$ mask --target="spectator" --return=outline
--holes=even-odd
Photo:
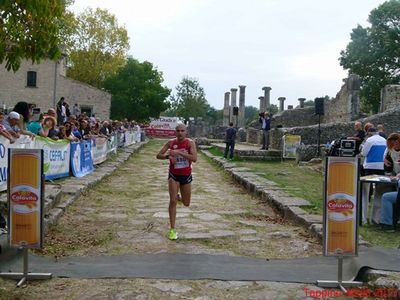
[[[6,138],[10,141],[10,144],[12,144],[16,141],[15,140],[12,135],[8,132],[4,125],[2,125],[2,123],[4,120],[4,115],[1,111],[0,113],[0,135]]]
[[[54,127],[56,127],[56,122],[55,118],[50,116],[46,116],[43,121],[43,127],[41,131],[39,131],[39,135],[43,137],[48,137],[57,140],[58,138],[58,130]]]
[[[20,114],[20,118],[18,120],[17,126],[18,126],[20,130],[20,134],[28,135],[33,139],[35,135],[32,132],[28,131],[26,127],[29,122],[30,118],[32,114],[32,107],[26,102],[18,102],[15,106],[13,110],[13,111],[18,113]]]
[[[19,113],[13,111],[8,114],[7,118],[3,120],[1,124],[5,127],[6,131],[12,135],[12,137],[17,138],[21,137],[20,136],[20,129],[17,125],[20,118],[21,118]]]
[[[368,136],[362,148],[361,153],[364,157],[364,161],[363,166],[365,175],[369,175],[373,174],[384,175],[384,155],[386,147],[386,140],[380,136],[374,127],[369,127],[368,132]],[[379,224],[380,209],[381,199],[382,194],[387,191],[387,185],[377,183],[375,190],[371,221],[376,224]],[[363,209],[362,216],[363,223],[367,221],[367,214],[368,202],[370,191],[370,184],[363,184],[362,205]]]
[[[75,137],[72,131],[73,126],[70,122],[66,122],[64,125],[65,135],[65,139],[76,142],[79,141],[79,138]]]
[[[63,104],[65,100],[64,96],[63,98],[62,96],[58,102],[57,101],[56,107],[57,121],[58,125],[62,123],[64,119],[65,113],[65,108]],[[64,113],[63,111],[64,109]]]
[[[107,121],[104,121],[101,128],[100,127],[99,133],[107,137],[110,137],[111,133],[110,135],[109,124]]]
[[[81,110],[78,105],[79,104],[75,103],[72,109],[72,115],[73,115],[77,117],[79,117],[81,114]]]
[[[380,136],[381,136],[386,139],[387,139],[387,137],[384,131],[384,127],[383,124],[378,124],[377,126],[377,130]]]
[[[44,118],[43,114],[40,114],[39,117],[40,118],[36,121],[34,121],[30,122],[27,128],[29,131],[36,135],[38,135],[40,130],[42,130],[42,125]]]
[[[82,136],[80,132],[79,131],[78,127],[78,123],[76,120],[75,122],[71,122],[71,131],[74,137],[75,137],[79,140],[83,139],[82,138]]]
[[[229,124],[229,128],[226,129],[225,137],[226,149],[225,147],[224,157],[226,160],[229,150],[229,159],[231,159],[232,161],[234,154],[234,150],[236,135],[236,130],[233,126],[233,124],[231,121]]]
[[[261,150],[268,150],[269,146],[269,133],[270,129],[271,117],[269,113],[268,112],[264,112],[259,114],[259,123],[261,123],[262,133],[263,134],[262,137],[263,137],[262,142],[263,144]]]
[[[86,120],[82,120],[80,124],[79,132],[82,138],[82,139],[86,139],[90,138],[90,129],[87,121]]]
[[[388,192],[383,194],[382,199],[382,207],[380,217],[380,225],[382,230],[392,230],[396,224],[394,224],[393,219],[393,206],[396,202],[396,200],[399,201],[398,196],[398,190],[393,192]],[[393,162],[391,165],[393,172],[397,175],[392,179],[400,180],[400,133],[393,133],[388,136],[387,142],[387,150]],[[385,159],[385,164],[389,164],[389,161]]]
[[[365,136],[365,132],[362,128],[362,124],[360,121],[356,121],[354,124],[355,134],[352,136],[346,138],[349,139],[354,140],[356,141],[356,145],[355,154],[359,154],[360,152],[360,146],[361,144],[364,140]]]

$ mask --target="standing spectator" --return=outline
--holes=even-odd
[[[387,139],[387,137],[384,131],[384,127],[383,124],[378,124],[377,126],[377,130],[380,136],[381,136],[386,139]]]
[[[262,142],[263,144],[261,150],[268,150],[269,146],[269,135],[271,119],[270,114],[267,112],[262,112],[264,113],[260,113],[259,122],[261,123],[262,133]]]
[[[230,122],[229,124],[229,128],[226,129],[225,137],[226,149],[225,147],[224,157],[226,160],[229,150],[229,159],[231,159],[232,160],[234,155],[234,151],[236,135],[237,131],[236,130],[233,126],[233,122]]]
[[[20,134],[29,135],[32,139],[35,135],[32,132],[28,131],[26,127],[30,120],[30,118],[32,114],[32,107],[26,102],[18,102],[15,106],[13,110],[13,111],[18,113],[20,114],[20,118],[18,120],[17,126],[18,126],[20,130]]]
[[[57,101],[56,107],[57,121],[58,125],[62,123],[63,121],[63,107],[64,109],[64,117],[65,115],[65,107],[63,105],[65,98],[63,97],[62,96],[58,102]]]
[[[384,155],[386,147],[386,139],[380,136],[374,127],[370,127],[368,130],[368,136],[362,148],[361,153],[364,157],[364,161],[363,166],[365,175],[369,175],[373,174],[384,175]],[[372,211],[372,215],[371,219],[373,223],[379,224],[380,209],[381,196],[385,190],[386,186],[381,184],[376,184],[376,188],[374,196],[374,201]],[[369,194],[370,184],[364,183],[362,193],[362,208],[363,206],[362,218],[363,222],[368,221],[366,217],[367,213]]]
[[[73,115],[77,117],[79,117],[81,114],[81,110],[78,105],[79,104],[75,103],[72,109],[72,115]]]
[[[64,123],[67,121],[71,114],[69,106],[69,104],[65,102],[64,101],[65,113]]]
[[[365,136],[365,132],[362,127],[362,123],[360,121],[356,121],[354,124],[355,134],[352,136],[346,138],[349,139],[354,140],[356,141],[356,145],[355,154],[359,154],[360,152],[360,146],[361,144],[364,140]]]

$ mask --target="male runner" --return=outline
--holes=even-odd
[[[185,206],[189,206],[191,198],[192,166],[192,162],[197,162],[197,150],[195,144],[191,139],[187,138],[187,130],[185,125],[181,123],[176,126],[176,138],[169,141],[165,144],[157,155],[157,159],[169,159],[170,162],[169,167],[168,183],[170,200],[169,207],[170,229],[168,236],[169,240],[176,240],[178,237],[175,227],[177,198],[178,192],[180,191],[182,197],[182,201]]]

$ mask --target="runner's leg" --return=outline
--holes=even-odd
[[[189,184],[182,184],[181,183],[180,188],[182,199],[182,201],[185,206],[189,206],[190,205],[191,197],[191,183],[187,183]]]
[[[168,181],[169,191],[170,200],[169,205],[169,213],[170,225],[171,229],[175,229],[176,211],[177,200],[176,197],[177,197],[179,182],[177,186],[177,182],[173,179],[171,178],[170,177]]]

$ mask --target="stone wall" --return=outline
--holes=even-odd
[[[400,85],[386,85],[382,90],[381,97],[380,112],[383,112],[387,110],[390,110],[398,108],[400,103]]]
[[[325,114],[323,118],[323,123],[340,122],[348,122],[357,119],[359,116],[359,100],[360,82],[360,78],[356,75],[350,75],[349,78],[345,79],[343,84],[335,99],[329,101],[325,101]]]
[[[297,108],[292,110],[286,110],[279,113],[273,116],[271,124],[271,127],[276,127],[277,125],[281,125],[285,127],[303,126],[307,126],[312,125],[318,123],[318,117],[315,113],[315,109],[313,105],[312,107]]]
[[[63,95],[71,108],[75,102],[82,107],[92,108],[92,112],[102,119],[108,119],[110,114],[111,100],[111,95],[104,91],[98,89],[91,86],[65,77],[65,70],[64,59],[60,62],[56,62],[47,59],[38,64],[32,65],[30,61],[22,61],[20,69],[16,72],[9,72],[5,69],[4,64],[0,65],[0,105],[4,105],[8,108],[12,108],[17,102],[22,101],[35,104],[40,108],[42,112],[52,107]],[[27,87],[27,71],[33,71],[37,73],[36,87]],[[56,87],[55,99],[54,97],[54,88]]]
[[[282,139],[283,135],[288,134],[300,135],[303,143],[307,145],[317,144],[318,130],[318,125],[311,125],[313,126],[285,128],[273,129],[270,131],[271,147],[274,149],[282,149]],[[343,137],[352,136],[354,133],[354,121],[349,122],[321,124],[321,134],[320,141],[321,145],[336,139]],[[383,113],[374,115],[360,120],[363,124],[370,122],[376,125],[380,123],[384,125],[386,134],[394,132],[400,131],[400,110],[391,110]]]

